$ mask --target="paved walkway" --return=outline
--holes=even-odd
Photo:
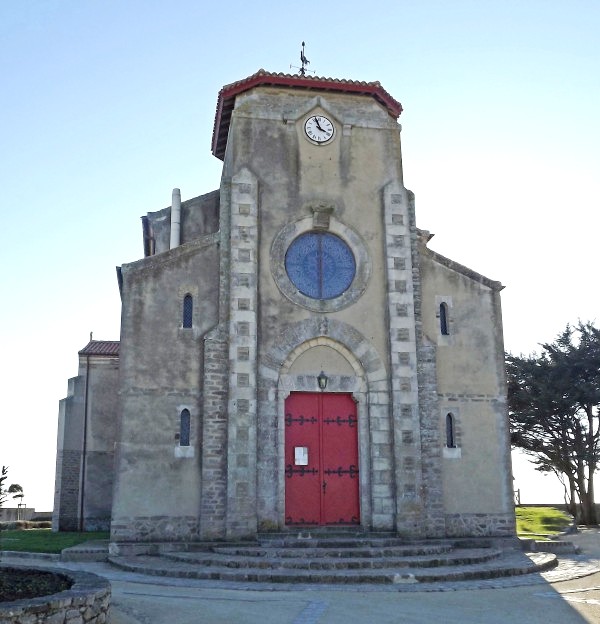
[[[442,584],[430,587],[419,587],[371,586],[288,585],[276,586],[151,577],[124,572],[103,563],[64,563],[49,559],[26,559],[29,564],[76,569],[84,569],[110,579],[112,586],[112,624],[373,624],[496,624],[512,622],[520,624],[598,624],[600,620],[600,529],[584,529],[569,538],[582,549],[582,554],[561,556],[559,568],[547,573],[502,579]],[[25,564],[24,558],[3,556],[2,562]]]

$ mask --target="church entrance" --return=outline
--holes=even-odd
[[[358,429],[357,409],[351,394],[333,393],[313,393],[291,392],[285,403],[285,525],[311,526],[328,525],[356,525],[360,523],[359,500]]]

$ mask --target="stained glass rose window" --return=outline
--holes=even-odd
[[[301,235],[291,242],[285,256],[285,268],[288,276],[299,292],[313,299],[333,299],[344,293],[350,286],[355,276],[356,270],[356,264],[354,256],[349,246],[339,237],[328,232],[311,231]]]

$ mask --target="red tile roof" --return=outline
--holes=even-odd
[[[225,86],[219,91],[212,141],[212,154],[223,160],[231,116],[237,95],[257,86],[277,86],[300,89],[338,92],[371,96],[388,110],[389,114],[396,119],[402,111],[401,104],[385,91],[379,82],[366,82],[276,73],[270,73],[260,68],[258,72],[244,79]]]
[[[91,340],[79,353],[79,355],[100,356],[119,356],[119,349],[120,341],[111,341]]]

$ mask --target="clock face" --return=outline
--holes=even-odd
[[[333,138],[335,130],[333,123],[326,117],[319,115],[313,115],[307,119],[304,125],[305,132],[309,139],[318,143],[324,143]]]

